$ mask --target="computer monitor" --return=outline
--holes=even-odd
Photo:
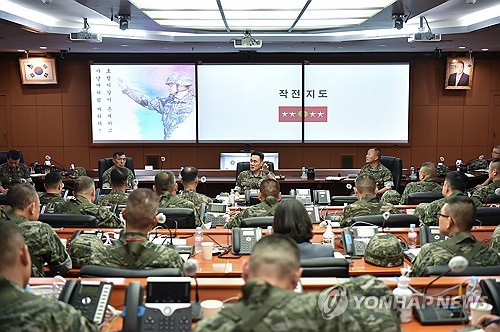
[[[230,152],[226,153],[221,151],[220,156],[220,170],[236,170],[237,162],[247,162],[250,160],[251,152]],[[275,152],[264,152],[265,160],[268,161],[273,162],[275,171],[278,167],[279,153]]]
[[[196,228],[195,217],[194,210],[187,208],[159,208],[157,213],[162,213],[165,215],[166,219],[164,228],[170,228],[171,230],[176,229],[192,229]]]

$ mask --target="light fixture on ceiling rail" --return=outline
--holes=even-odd
[[[233,39],[233,44],[235,49],[242,50],[252,50],[261,48],[263,44],[262,40],[256,39],[251,36],[251,30],[244,30],[242,39]]]
[[[87,18],[83,18],[84,25],[82,30],[80,32],[70,33],[70,40],[75,41],[87,41],[89,42],[98,43],[102,42],[102,37],[100,34],[92,33],[89,32],[90,26],[87,21]]]
[[[124,31],[130,28],[130,25],[131,19],[130,15],[118,15],[117,17],[119,20],[119,28]]]
[[[393,28],[400,30],[403,28],[405,22],[405,14],[393,14],[392,16],[393,24]]]
[[[420,16],[420,21],[419,32],[413,34],[408,37],[408,42],[436,42],[441,41],[441,34],[437,33],[433,33],[429,25],[427,20],[424,16]],[[424,25],[424,20],[426,24],[426,28]]]

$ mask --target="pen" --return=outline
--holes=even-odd
[[[487,321],[483,322],[482,327],[484,328],[491,324],[496,323],[500,323],[500,318],[496,318],[496,319],[485,320]]]

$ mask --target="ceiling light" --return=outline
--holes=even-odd
[[[41,46],[38,48],[43,49],[47,49],[47,46]]]
[[[21,52],[25,52],[27,51],[23,49],[19,49],[16,51]]]
[[[483,48],[480,50],[485,51],[489,51],[489,48]]]
[[[5,0],[0,0],[0,7],[3,11],[22,18],[28,18],[32,21],[42,24],[50,26],[54,26],[59,20],[51,16],[43,14],[39,11],[32,10],[19,5],[13,2]]]
[[[460,46],[457,48],[462,49],[466,49],[466,46]]]
[[[472,13],[461,17],[459,19],[463,24],[468,25],[476,24],[477,23],[486,21],[493,18],[497,18],[500,14],[500,4],[495,6],[480,10]]]

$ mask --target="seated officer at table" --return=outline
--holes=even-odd
[[[28,166],[20,163],[20,154],[18,150],[11,150],[7,152],[7,162],[1,165],[0,166],[0,193],[5,194],[12,186],[16,184],[25,182],[32,183]]]
[[[198,178],[198,169],[191,166],[187,166],[182,169],[181,174],[181,182],[184,188],[182,192],[179,196],[180,197],[187,200],[192,202],[198,210],[200,208],[201,204],[205,203],[206,204],[212,203],[212,199],[202,194],[195,192],[199,181]]]
[[[273,179],[264,179],[260,184],[260,190],[258,194],[259,199],[261,203],[250,207],[242,211],[226,224],[227,228],[239,227],[243,219],[254,217],[274,216],[278,203],[281,198],[280,186],[277,180]]]
[[[500,158],[500,145],[497,145],[493,147],[491,154],[491,159],[485,160],[484,159],[480,160],[481,165],[482,166],[478,168],[485,168],[487,167],[489,162],[490,162],[494,159]],[[478,189],[487,185],[490,183],[490,179],[488,178],[481,184],[475,185],[475,189]],[[471,165],[472,161],[468,166],[469,166],[469,170],[472,169],[478,169],[473,167],[476,165]]]
[[[279,203],[275,212],[273,223],[273,232],[277,234],[283,234],[293,239],[298,245],[301,259],[324,257],[331,257],[334,255],[334,251],[332,243],[322,244],[314,244],[310,242],[313,236],[313,228],[311,219],[302,203],[294,199],[289,199]]]
[[[153,189],[159,197],[159,208],[186,208],[193,209],[195,212],[196,225],[201,227],[201,222],[200,218],[199,213],[194,204],[187,200],[176,195],[178,189],[178,185],[176,182],[175,175],[170,171],[160,171],[155,177],[155,184],[153,185]]]
[[[473,224],[476,218],[476,208],[473,201],[468,196],[455,196],[447,200],[439,213],[439,228],[441,234],[449,237],[448,239],[434,243],[430,243],[423,245],[419,253],[412,264],[412,276],[422,276],[425,268],[429,266],[442,265],[447,265],[450,259],[455,256],[464,256],[468,261],[470,266],[484,266],[499,265],[500,261],[498,253],[488,246],[478,241],[470,232]]]
[[[133,180],[134,182],[135,178],[133,171],[125,167],[126,161],[126,156],[124,152],[120,151],[116,151],[113,155],[113,161],[114,165],[108,169],[104,171],[102,177],[103,181],[102,188],[111,188],[111,171],[114,169],[120,169],[126,172],[127,176],[127,184],[128,182],[127,189],[137,189],[137,185],[134,185]]]
[[[38,193],[40,200],[40,204],[46,204],[50,203],[54,204],[64,202],[64,198],[60,196],[64,186],[62,177],[59,172],[50,172],[45,175],[44,185],[46,192],[42,192]]]
[[[97,226],[101,228],[117,228],[122,227],[121,222],[117,215],[105,207],[92,203],[95,199],[95,187],[93,179],[86,176],[78,177],[74,182],[74,195],[75,197],[63,203],[59,203],[55,205],[54,212],[57,214],[77,214],[94,216],[97,220]]]
[[[496,189],[500,188],[500,158],[495,158],[497,159],[493,159],[489,166],[488,171],[488,178],[491,182],[491,183],[478,189],[473,193],[472,197],[477,198],[482,204],[486,203],[486,197],[491,194],[495,194]]]
[[[341,304],[339,299],[339,306],[345,305],[344,310],[334,313],[339,307],[330,306],[326,297],[333,294],[333,290],[329,289],[320,294],[316,293],[297,293],[293,291],[300,279],[302,272],[300,265],[299,251],[294,241],[287,237],[279,234],[274,234],[262,238],[254,247],[249,261],[244,262],[242,276],[246,283],[243,287],[240,301],[221,310],[217,315],[204,319],[197,323],[195,331],[238,331],[244,328],[248,331],[385,331],[400,331],[399,321],[395,310],[386,307],[368,308],[363,307],[357,308],[354,301],[348,300]],[[364,275],[350,280],[342,286],[349,296],[375,296],[379,298],[390,295],[390,290],[384,283],[369,275]]]
[[[491,247],[499,253],[500,253],[500,225],[498,225],[495,229],[492,235],[491,242]]]
[[[421,166],[419,172],[419,182],[411,182],[406,185],[403,193],[400,200],[400,204],[404,205],[408,203],[408,198],[409,194],[413,193],[422,192],[441,192],[442,186],[438,183],[435,180],[437,169],[436,163],[431,162],[424,162]]]
[[[451,198],[457,196],[465,196],[465,192],[467,184],[467,178],[462,172],[452,171],[447,174],[445,178],[442,190],[443,198],[434,201],[430,203],[422,203],[417,205],[415,213],[419,218],[421,225],[434,226],[438,226],[438,214],[444,204]],[[477,199],[473,198],[473,202],[477,207],[482,205]]]
[[[348,205],[344,208],[344,212],[341,221],[340,220],[341,227],[346,227],[351,225],[352,221],[352,217],[358,216],[383,214],[385,212],[389,212],[392,214],[397,214],[398,212],[392,204],[381,202],[376,194],[376,184],[375,180],[371,175],[365,174],[361,174],[356,178],[354,192],[358,200],[358,201]]]
[[[72,266],[71,260],[64,246],[55,232],[50,225],[38,221],[40,210],[39,198],[34,188],[28,184],[17,184],[10,189],[7,195],[7,200],[10,205],[0,210],[0,219],[6,219],[15,222],[26,240],[32,259],[32,276],[37,277],[44,277],[43,265],[47,263],[52,273],[56,273],[65,274]]]
[[[236,193],[241,193],[248,189],[258,189],[261,182],[265,179],[274,179],[274,174],[269,171],[268,165],[264,163],[264,154],[261,152],[253,151],[251,153],[250,166],[250,170],[246,170],[241,172],[238,176],[236,181],[236,185],[234,189]]]
[[[118,241],[113,242],[110,246],[97,250],[92,256],[90,260],[91,264],[112,267],[118,267],[132,269],[163,268],[178,268],[182,270],[183,264],[183,260],[176,251],[164,245],[154,244],[148,240],[148,233],[153,227],[157,225],[158,198],[156,194],[150,189],[141,188],[133,191],[128,198],[126,206],[122,213],[126,223],[125,232]]]
[[[126,192],[128,182],[127,181],[127,174],[124,169],[116,168],[111,171],[111,176],[110,181],[112,190],[109,194],[101,196],[98,200],[96,204],[103,206],[111,206],[117,204],[122,205],[126,204],[128,196]]]
[[[5,220],[0,222],[0,262],[0,309],[0,330],[5,332],[14,331],[99,331],[98,327],[92,324],[77,310],[68,304],[34,295],[25,290],[31,274],[31,263],[30,254],[19,229],[13,222]]]

